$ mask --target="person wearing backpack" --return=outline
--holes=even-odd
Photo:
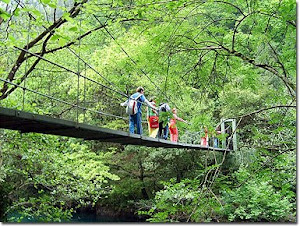
[[[143,135],[141,134],[143,133],[142,126],[142,104],[143,102],[147,104],[150,107],[156,110],[157,110],[155,106],[154,106],[145,98],[144,93],[144,89],[143,87],[139,87],[136,89],[136,93],[132,94],[127,101],[121,104],[121,106],[126,106],[126,111],[129,115],[129,132],[133,134],[134,134],[135,127],[136,125],[137,134]]]
[[[170,117],[171,111],[170,105],[169,107],[168,103],[161,103],[159,106],[159,127],[158,136],[159,138],[167,140],[168,138],[168,125]]]
[[[159,120],[157,111],[152,108],[148,107],[147,108],[147,119],[148,123],[149,137],[151,137],[155,138],[157,135],[159,127]],[[149,100],[152,105],[155,106],[156,104],[154,98],[150,98]]]

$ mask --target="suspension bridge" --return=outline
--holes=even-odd
[[[110,81],[82,58],[79,53],[68,47],[70,54],[78,59],[78,70],[76,71],[69,68],[45,57],[40,53],[34,53],[25,48],[14,47],[16,51],[21,51],[19,56],[23,56],[24,70],[24,75],[19,80],[13,79],[11,75],[4,78],[0,77],[0,85],[2,84],[0,103],[0,128],[15,130],[25,133],[31,132],[56,135],[85,139],[86,140],[97,140],[103,142],[119,143],[125,145],[138,145],[150,147],[175,148],[181,148],[224,152],[229,150],[227,145],[223,143],[222,148],[211,147],[193,143],[188,143],[172,142],[167,140],[134,134],[124,131],[105,128],[97,123],[93,125],[92,121],[88,121],[86,115],[88,111],[91,114],[96,118],[100,118],[100,122],[105,117],[113,118],[119,120],[129,120],[128,116],[119,115],[109,112],[100,111],[97,105],[87,93],[90,87],[95,86],[108,91],[104,94],[108,96],[108,93],[111,92],[122,97],[119,98],[113,97],[119,101],[115,107],[126,99],[131,97],[116,87],[114,83]],[[29,82],[35,80],[34,76],[29,76],[30,72],[37,71],[36,65],[40,60],[51,67],[60,69],[60,80],[63,75],[73,76],[73,80],[77,83],[75,98],[66,99],[57,94],[55,89],[56,81],[61,81],[54,76],[49,77],[48,87],[35,87],[37,83]],[[36,95],[36,102],[49,106],[50,110],[45,114],[26,109],[26,94],[31,92],[31,95]],[[13,107],[5,102],[5,93],[9,94],[18,90],[22,96]],[[74,112],[69,119],[65,119],[55,116],[55,110],[57,105],[63,105],[68,109],[64,112]],[[99,76],[104,84],[100,82],[96,79],[86,75],[87,70],[92,71],[95,75]],[[159,91],[159,88],[142,69],[141,71],[155,86]],[[121,46],[122,51],[131,59],[132,63],[137,64]],[[28,61],[32,58],[36,60],[34,63]],[[15,69],[13,68],[9,73],[13,73]],[[111,37],[115,40],[111,34],[107,31]],[[41,77],[42,73],[37,73]],[[49,93],[44,93],[46,89]],[[62,111],[59,116],[63,115]],[[166,93],[162,92],[166,97]],[[91,103],[95,103],[93,107]],[[172,103],[176,108],[176,104]],[[17,64],[16,68],[20,67]],[[39,85],[43,84],[42,81]]]
[[[33,132],[47,134],[58,135],[77,138],[82,138],[86,140],[97,140],[105,142],[119,143],[125,145],[138,145],[150,147],[177,148],[223,151],[225,151],[225,149],[211,147],[194,144],[180,143],[176,143],[166,140],[135,134],[131,134],[127,132],[114,130],[76,122],[51,117],[7,108],[0,107],[0,127],[5,129],[18,130],[23,133]]]

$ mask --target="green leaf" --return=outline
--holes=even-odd
[[[18,7],[14,12],[15,17],[16,16],[19,16],[20,14],[20,9]]]
[[[71,19],[70,14],[71,13],[66,12],[64,14],[63,12],[62,18],[67,20]]]
[[[49,6],[54,9],[55,7],[56,9],[57,5],[58,4],[51,2],[47,4],[49,5],[47,6]]]
[[[41,2],[45,4],[50,4],[48,3],[52,0],[41,0]]]
[[[50,40],[55,41],[61,37],[60,35],[56,34],[54,34],[51,38]]]
[[[35,9],[30,11],[35,15],[39,17],[42,15],[41,12]]]
[[[64,46],[67,42],[68,40],[64,38],[60,37],[58,42],[60,46]]]
[[[15,42],[17,41],[15,37],[10,34],[8,37],[10,41],[11,40],[13,43],[17,43]]]
[[[2,20],[6,20],[5,21],[11,17],[11,16],[12,15],[7,12],[0,9],[0,17],[4,19]]]
[[[71,31],[77,31],[79,29],[75,26],[68,29]]]
[[[10,0],[0,0],[0,1],[5,3],[8,4],[10,3]]]

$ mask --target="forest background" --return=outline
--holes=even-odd
[[[134,92],[137,86],[144,86],[147,99],[155,95],[158,102],[168,101],[171,107],[177,107],[179,116],[189,121],[191,126],[178,122],[180,142],[199,142],[205,126],[212,136],[222,118],[237,118],[238,150],[227,154],[192,150],[153,148],[88,141],[72,138],[31,133],[25,134],[9,130],[0,129],[0,220],[6,222],[22,222],[30,219],[39,222],[68,222],[75,212],[86,210],[113,215],[136,214],[141,221],[160,222],[296,222],[296,1],[288,0],[163,0],[159,1],[141,0],[76,0],[0,0],[0,103],[2,107],[12,108],[112,129],[128,131],[128,121],[103,115],[98,112],[126,117],[125,109],[119,104],[127,99],[121,93],[128,95]],[[62,103],[38,94],[45,94],[72,104]],[[92,110],[76,109],[76,103]],[[48,61],[54,62],[73,71],[68,71]],[[84,79],[78,73],[95,81]],[[145,124],[144,135],[148,131]]]

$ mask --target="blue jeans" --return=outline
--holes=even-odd
[[[169,133],[168,122],[164,128],[163,125],[164,122],[160,122],[159,125],[158,138],[167,140],[168,138],[168,131]],[[163,135],[162,133],[163,131]]]
[[[214,147],[218,148],[219,144],[218,138],[214,137],[213,140],[214,143],[213,146]]]
[[[130,115],[129,118],[129,132],[133,134],[134,134],[135,126],[136,125],[137,130],[137,134],[138,134],[142,135],[143,131],[142,126],[142,115],[139,111],[138,113],[134,115]]]

